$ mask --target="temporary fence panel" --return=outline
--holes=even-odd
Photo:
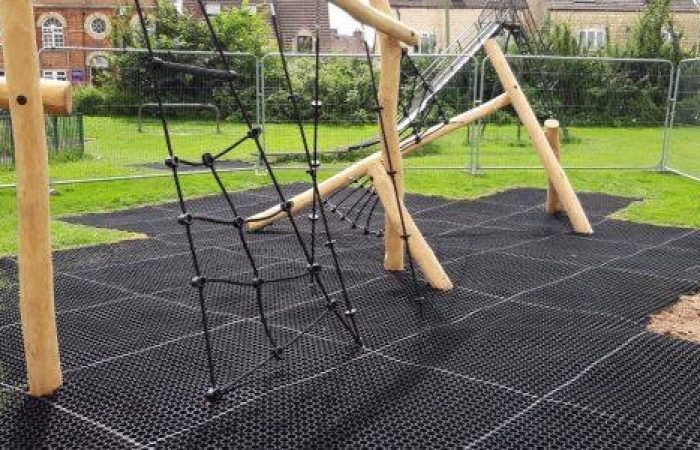
[[[668,60],[510,55],[508,59],[540,120],[553,117],[561,121],[563,132],[563,165],[568,168],[603,169],[660,169],[673,87],[673,64]],[[511,112],[507,110],[491,116],[480,124],[477,139],[477,160],[479,169],[537,168],[541,167],[524,130]],[[503,91],[486,59],[481,74],[481,100],[487,100]]]
[[[681,174],[700,180],[700,58],[684,60],[678,65],[672,117],[665,161],[666,168]]]

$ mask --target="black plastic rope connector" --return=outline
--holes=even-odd
[[[386,172],[388,176],[393,177],[399,173],[395,170],[387,170]]]
[[[293,201],[289,200],[282,203],[279,206],[279,207],[282,212],[290,212],[293,207]]]
[[[211,153],[204,153],[201,158],[204,165],[208,167],[213,167],[216,161],[214,157]]]
[[[291,94],[286,98],[291,102],[295,102],[299,101],[299,96],[296,94]]]
[[[166,167],[170,168],[174,168],[178,167],[179,163],[179,159],[177,156],[167,157],[164,163],[165,163]]]
[[[308,264],[307,267],[311,275],[315,275],[321,272],[322,268],[322,266],[317,263],[312,263],[314,264]]]
[[[275,347],[270,349],[270,353],[274,358],[278,360],[282,359],[283,349],[279,347]]]
[[[234,219],[233,224],[233,226],[238,229],[240,229],[244,226],[245,222],[245,220],[243,217],[239,216],[238,216]]]
[[[325,247],[329,249],[334,249],[335,247],[336,241],[334,240],[330,240],[323,244],[324,246]]]
[[[255,278],[254,278],[252,282],[252,286],[255,288],[259,288],[265,283],[264,279],[257,277]]]
[[[323,107],[323,102],[319,100],[313,100],[311,103],[312,109],[313,107],[316,111],[317,110]]]
[[[205,394],[205,399],[210,402],[214,403],[220,401],[223,397],[223,395],[221,391],[215,388],[212,387],[208,389],[207,390]]]
[[[177,221],[180,225],[184,225],[187,226],[191,225],[193,221],[193,216],[189,213],[183,213],[178,216]]]
[[[250,128],[247,134],[247,137],[251,139],[255,139],[259,137],[262,134],[263,130],[261,126],[255,126],[251,128]]]
[[[203,276],[197,276],[193,277],[190,283],[192,287],[198,288],[202,288],[205,286],[206,282],[206,278]]]
[[[330,310],[333,310],[337,308],[338,306],[338,301],[335,299],[330,299],[327,304],[327,308]]]
[[[411,235],[409,234],[404,234],[400,236],[401,239],[405,241],[408,241],[410,239]]]
[[[380,105],[378,105],[371,108],[369,109],[372,111],[378,113],[382,112],[384,108]]]
[[[357,310],[354,308],[350,309],[349,309],[345,311],[344,310],[344,314],[349,317],[355,316],[357,314]]]

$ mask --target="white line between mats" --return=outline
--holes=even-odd
[[[84,422],[92,425],[135,446],[138,448],[148,448],[146,444],[139,442],[133,438],[104,424],[86,416],[74,411],[48,399],[41,397],[35,397],[34,399],[39,402],[46,404],[80,420]],[[0,386],[7,391],[12,391],[28,397],[30,395],[16,387],[0,382]]]
[[[561,385],[552,390],[519,412],[507,419],[490,431],[470,443],[466,448],[473,448],[480,443],[495,435],[512,423],[529,412],[541,403],[577,381],[600,364],[610,358],[637,339],[645,333],[641,332],[626,340],[625,342],[596,360],[585,368],[574,377]]]

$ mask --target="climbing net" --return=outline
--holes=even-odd
[[[253,124],[250,113],[243,104],[237,84],[238,76],[232,69],[225,46],[217,34],[202,0],[196,0],[218,57],[218,68],[211,68],[172,62],[156,56],[148,30],[147,17],[140,0],[134,0],[149,62],[148,69],[168,154],[166,162],[172,173],[180,209],[178,221],[184,228],[194,271],[191,285],[197,291],[205,345],[210,387],[206,397],[213,401],[242,385],[248,377],[270,362],[284,358],[285,351],[303,336],[309,334],[325,317],[332,316],[346,329],[356,344],[362,345],[355,316],[356,312],[350,298],[329,223],[318,187],[318,128],[322,105],[319,99],[319,48],[317,35],[314,98],[311,105],[314,119],[312,144],[310,144],[302,120],[302,107],[292,85],[273,1],[271,18],[282,60],[289,99],[303,146],[313,194],[313,201],[309,215],[311,232],[309,241],[305,241],[296,218],[290,212],[292,204],[287,200],[260,140],[263,129]],[[263,277],[260,258],[254,256],[244,227],[252,221],[243,216],[219,171],[218,163],[248,140],[253,142],[271,182],[281,210],[286,213],[299,251],[306,263],[306,269],[294,274],[280,277]],[[215,153],[203,153],[199,162],[178,158],[171,136],[162,93],[160,88],[159,75],[164,69],[197,77],[206,77],[222,81],[247,128],[247,132],[228,146]],[[222,384],[218,380],[212,342],[212,333],[204,287],[211,284],[226,284],[254,291],[257,313],[270,348],[269,355],[231,382]],[[308,280],[314,291],[320,292],[325,304],[316,317],[295,336],[284,343],[277,337],[268,321],[263,287],[271,284],[297,281]],[[244,280],[208,275],[207,268],[199,256],[193,235],[194,228],[201,223],[217,224],[231,230],[244,254],[252,276]],[[227,218],[191,213],[185,198],[179,168],[184,165],[206,168],[210,172],[227,207]],[[321,245],[330,251],[333,273],[340,287],[340,301],[330,293],[321,277],[323,266],[319,263],[318,254]]]

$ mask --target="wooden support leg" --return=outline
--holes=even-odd
[[[429,283],[433,288],[441,290],[451,290],[454,286],[440,263],[405,207],[401,204],[401,209],[407,234],[409,235],[409,248],[411,255],[420,268]],[[399,206],[396,202],[392,181],[381,164],[375,164],[369,169],[369,174],[372,178],[377,193],[385,209],[385,215],[390,226],[396,233],[401,234],[402,230],[401,218],[399,214]]]
[[[509,96],[512,104],[529,134],[535,148],[556,192],[559,196],[563,207],[569,218],[575,231],[581,234],[593,234],[591,225],[569,180],[553,153],[545,135],[530,105],[497,42],[493,39],[489,39],[485,44],[485,50],[506,92]]]
[[[560,163],[561,159],[561,148],[560,125],[558,121],[553,119],[549,119],[544,123],[545,134],[555,157]],[[562,206],[558,195],[550,179],[549,182],[545,207],[547,213],[553,215],[562,211]]]
[[[399,41],[384,33],[378,33],[381,56],[381,71],[378,89],[378,97],[383,126],[383,151],[382,162],[387,170],[394,171],[393,179],[400,202],[402,205],[405,194],[403,166],[403,161],[400,149],[400,141],[398,129],[398,107],[402,50]],[[398,271],[404,270],[405,243],[401,237],[402,232],[390,226],[385,217],[385,231],[384,235],[385,251],[385,259],[384,263],[387,270]],[[393,14],[388,0],[370,0],[370,5],[383,13]]]
[[[49,199],[48,157],[36,42],[36,30],[31,0],[8,0],[0,2],[0,21],[2,25],[4,42],[3,50],[7,77],[7,86],[15,145],[19,224],[19,271],[21,319],[30,394],[36,396],[50,395],[61,386],[62,382],[53,296],[53,272],[51,254]]]

